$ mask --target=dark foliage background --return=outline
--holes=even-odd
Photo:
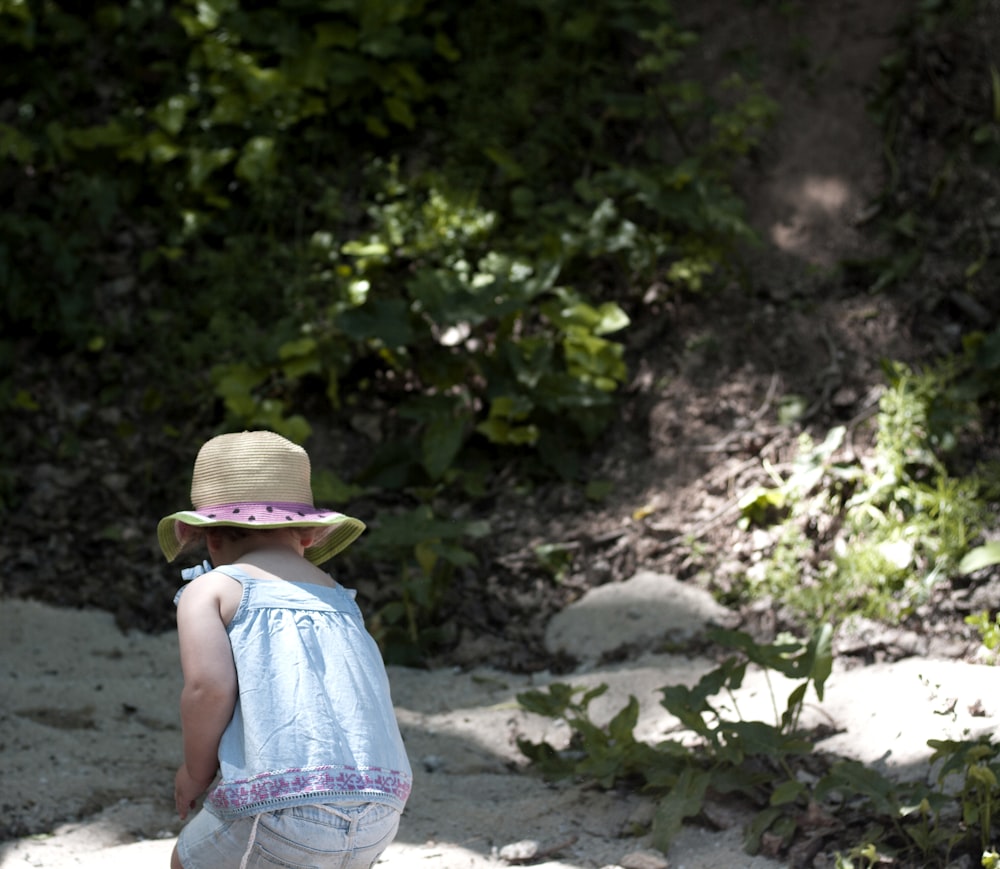
[[[624,577],[640,560],[707,576],[729,603],[747,602],[746,586],[717,569],[725,547],[662,545],[662,534],[639,514],[625,535],[609,521],[643,472],[628,449],[657,388],[637,376],[646,361],[676,356],[719,372],[726,361],[694,340],[707,324],[730,324],[721,341],[745,342],[747,320],[768,308],[790,333],[819,298],[855,294],[902,310],[907,363],[956,358],[942,391],[957,389],[976,411],[941,424],[961,446],[947,458],[957,473],[980,474],[995,432],[1000,81],[989,35],[996,32],[996,8],[988,2],[921,3],[903,23],[871,104],[883,131],[887,184],[866,218],[880,250],[819,279],[814,297],[768,296],[750,266],[759,251],[737,183],[761,161],[760,143],[781,110],[761,76],[762,60],[746,45],[707,65],[698,48],[709,35],[662,0],[605,0],[596,4],[527,0],[512,4],[308,0],[75,4],[0,1],[0,191],[1,361],[0,506],[4,512],[2,592],[115,610],[122,624],[156,631],[171,626],[175,570],[162,565],[151,530],[159,516],[186,503],[189,468],[200,442],[221,430],[267,426],[305,443],[314,457],[316,498],[370,521],[366,543],[337,562],[338,574],[360,589],[387,655],[411,663],[446,654],[472,635],[504,636],[511,666],[544,667],[538,629],[544,615],[594,584]],[[863,410],[864,396],[838,407],[808,367],[797,372],[814,412],[780,430],[788,446],[803,429],[817,434]],[[795,26],[796,4],[764,4],[764,12]],[[732,15],[750,15],[750,4],[732,2]],[[988,511],[996,491],[980,488]]]

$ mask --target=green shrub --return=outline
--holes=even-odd
[[[685,72],[685,56],[696,43],[663,0],[605,0],[582,7],[568,0],[517,0],[516,6],[416,0],[393,2],[294,0],[135,0],[126,5],[0,0],[0,66],[11,99],[0,110],[1,180],[12,204],[0,217],[0,280],[6,301],[0,341],[26,332],[57,353],[99,345],[154,383],[150,400],[167,418],[197,414],[196,429],[269,427],[304,441],[317,425],[342,425],[356,414],[378,414],[382,438],[349,482],[367,492],[394,490],[407,509],[419,509],[439,493],[480,494],[491,469],[580,480],[584,458],[611,420],[626,372],[622,336],[641,306],[676,292],[709,290],[728,270],[727,255],[751,234],[728,179],[774,115],[775,107],[756,84],[736,77],[702,82]],[[413,595],[407,630],[431,617],[438,595]]]
[[[876,421],[874,450],[862,462],[837,460],[847,430],[834,427],[820,446],[803,434],[793,471],[775,487],[762,487],[747,493],[741,501],[743,525],[773,526],[775,539],[769,557],[756,564],[746,576],[750,595],[769,594],[789,605],[810,623],[840,622],[853,613],[891,621],[901,621],[925,600],[936,582],[955,573],[989,519],[989,502],[983,480],[976,472],[954,475],[945,463],[977,421],[977,406],[966,398],[957,360],[947,359],[918,373],[900,364],[887,366],[889,382],[880,400]],[[806,531],[821,526],[832,530],[826,535]]]

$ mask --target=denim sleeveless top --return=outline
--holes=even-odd
[[[206,797],[205,807],[224,820],[296,805],[363,801],[386,804],[402,811],[411,789],[412,773],[392,705],[388,680],[378,646],[367,631],[352,593],[340,586],[333,587],[254,578],[231,566],[215,568],[242,583],[243,597],[228,630],[238,677],[239,695],[231,721],[224,732],[219,746],[220,782]]]

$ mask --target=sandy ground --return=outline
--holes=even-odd
[[[121,634],[106,613],[59,610],[34,602],[4,601],[0,603],[0,788],[5,826],[35,833],[0,844],[0,867],[85,867],[166,866],[180,823],[172,812],[172,776],[181,752],[177,700],[180,683],[174,635]],[[596,719],[605,721],[634,694],[643,707],[636,734],[651,740],[676,731],[676,723],[658,703],[660,686],[694,682],[713,665],[709,660],[673,655],[642,654],[608,668],[584,662],[574,674],[525,676],[481,668],[470,671],[390,669],[394,699],[415,772],[414,790],[397,839],[379,864],[390,869],[419,866],[471,869],[509,865],[501,849],[523,840],[534,840],[543,856],[534,863],[549,869],[663,865],[664,856],[649,852],[649,839],[629,834],[649,821],[655,807],[649,798],[568,784],[550,785],[528,770],[515,742],[518,735],[559,744],[567,735],[557,723],[524,712],[515,700],[518,692],[554,681],[610,687],[591,707]],[[961,738],[994,730],[1000,713],[1000,668],[951,661],[913,659],[833,673],[823,704],[810,697],[808,717],[832,725],[836,733],[819,746],[905,776],[926,775],[929,738]],[[688,634],[720,613],[707,595],[682,598],[671,578],[643,572],[613,593],[593,593],[562,613],[551,631],[550,643],[565,648],[595,635],[598,624],[605,642],[628,640],[640,649],[662,633],[662,623],[641,616],[673,605],[676,625]],[[710,869],[718,866],[775,869],[784,864],[746,854],[740,845],[745,818],[734,814],[721,832],[688,827],[664,857],[674,869]],[[759,674],[752,674],[735,698],[744,717],[772,720],[770,690]],[[771,682],[780,708],[791,685]]]

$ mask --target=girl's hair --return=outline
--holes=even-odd
[[[198,529],[196,542],[204,544],[206,536],[211,533],[220,537],[229,542],[239,541],[251,536],[283,532],[290,529],[277,527],[265,528],[251,528],[236,526],[217,525],[206,528]]]
[[[229,541],[238,541],[252,535],[268,529],[251,529],[243,527],[218,525],[205,530],[206,534],[210,531]]]

